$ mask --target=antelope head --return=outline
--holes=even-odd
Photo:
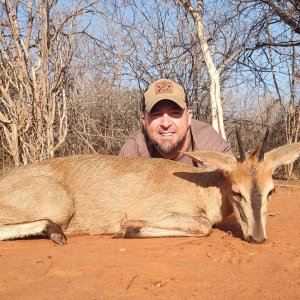
[[[204,151],[184,153],[194,160],[208,166],[210,170],[219,170],[224,174],[231,184],[231,191],[228,197],[232,203],[233,208],[238,222],[242,230],[245,241],[255,243],[262,243],[267,239],[266,230],[267,217],[268,206],[271,194],[274,190],[274,184],[272,175],[277,168],[281,165],[291,163],[297,159],[300,153],[300,143],[289,144],[275,149],[269,152],[265,153],[265,149],[268,138],[268,130],[263,141],[252,153],[245,155],[238,135],[238,141],[240,158],[238,159],[226,154]]]

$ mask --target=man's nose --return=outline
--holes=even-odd
[[[170,127],[171,123],[171,119],[169,115],[165,113],[165,114],[162,115],[160,124],[161,126],[167,128],[165,127]]]

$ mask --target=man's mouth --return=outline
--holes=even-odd
[[[159,134],[165,137],[168,137],[173,135],[175,133],[173,132],[162,132]]]

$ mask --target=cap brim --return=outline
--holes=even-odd
[[[146,105],[145,110],[150,113],[153,107],[159,102],[163,100],[167,100],[171,101],[175,103],[181,108],[183,109],[186,108],[187,104],[186,106],[185,100],[180,99],[175,97],[170,97],[170,94],[161,94],[160,96],[155,98],[155,99]]]

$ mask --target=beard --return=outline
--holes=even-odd
[[[158,151],[163,153],[165,154],[169,154],[181,149],[181,147],[184,142],[184,137],[183,137],[175,142],[169,141],[163,141],[155,145]]]

